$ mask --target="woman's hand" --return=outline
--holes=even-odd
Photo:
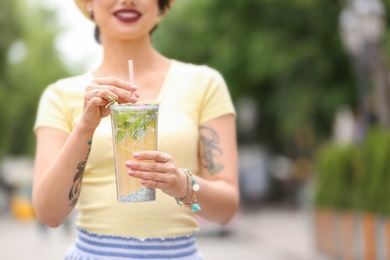
[[[136,103],[138,100],[137,86],[126,81],[116,78],[95,78],[86,89],[84,97],[84,109],[82,117],[82,121],[86,124],[85,125],[94,129],[99,125],[101,118],[106,117],[109,113],[109,109],[107,106],[110,102],[108,95],[119,103]]]
[[[129,168],[128,172],[130,176],[141,179],[141,184],[147,187],[160,189],[165,193],[173,197],[184,197],[187,192],[188,186],[186,174],[180,169],[176,165],[173,158],[169,155],[165,153],[156,151],[146,151],[144,152],[137,152],[132,155],[135,160],[127,161],[125,165]]]

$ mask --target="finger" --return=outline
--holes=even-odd
[[[152,181],[164,183],[168,183],[171,182],[171,178],[166,174],[161,173],[159,172],[155,172],[143,171],[131,169],[131,170],[128,171],[129,176],[131,176],[139,179]]]
[[[132,95],[133,95],[137,98],[139,98],[139,94],[137,92],[133,92]]]
[[[107,86],[91,83],[86,89],[86,93],[85,98],[88,100],[93,98],[94,97],[99,97],[105,99],[107,99],[107,95],[110,91],[111,95],[113,95],[111,91],[108,90],[108,87],[113,87],[111,86]],[[118,97],[116,96],[112,97],[118,99]]]
[[[141,184],[149,188],[154,188],[164,190],[164,189],[168,189],[170,187],[168,183],[164,182],[160,182],[151,180],[147,180],[143,179],[142,181],[141,179]]]
[[[141,180],[141,184],[149,188],[159,188],[159,183],[155,181],[145,180]]]
[[[104,113],[102,107],[104,106],[105,102],[104,100],[98,97],[93,97],[93,98],[89,100],[86,104],[85,108],[87,111],[91,111],[95,113],[101,118],[107,115],[107,113]]]
[[[94,79],[94,83],[101,85],[108,85],[117,87],[131,92],[135,92],[136,91],[138,87],[134,84],[131,84],[130,82],[122,80],[117,78],[107,77],[102,77],[100,78],[96,78]]]
[[[157,151],[148,151],[144,152],[137,152],[132,154],[133,158],[137,159],[138,160],[153,160],[157,162],[164,163],[165,163],[172,159],[172,158],[173,157],[166,153]]]
[[[130,100],[132,103],[136,103],[138,101],[139,95],[137,93],[133,93],[130,98]]]
[[[106,101],[110,101],[108,100],[108,96],[109,96],[114,99],[117,100],[119,99],[119,96],[115,93],[99,86],[99,87],[94,88],[91,92],[90,97],[91,95],[91,99],[95,97],[97,97],[105,100]]]
[[[127,161],[125,164],[125,166],[132,170],[148,172],[164,172],[166,171],[166,167],[165,167],[161,164],[155,162],[147,161]]]
[[[92,90],[93,96],[93,97],[97,97],[97,93],[99,92],[99,89],[94,89]]]
[[[99,107],[104,106],[106,102],[105,101],[104,99],[100,97],[101,93],[100,89],[98,92],[94,93],[92,93],[93,97],[86,101],[86,103],[85,103],[87,107]]]
[[[163,153],[163,160],[160,162],[165,163],[169,160],[169,158],[167,153]]]
[[[131,102],[132,103],[136,103],[138,100],[139,95],[134,92],[129,92],[124,90],[118,89],[114,91],[118,96],[119,97],[118,102],[119,103],[127,103]]]
[[[138,86],[133,83],[130,83],[131,87],[133,90],[134,93],[137,89],[138,91]]]
[[[125,102],[130,102],[131,96],[132,94],[127,91],[123,90],[118,90],[118,88],[112,86],[106,85],[99,85],[93,84],[88,87],[87,93],[88,92],[92,93],[88,95],[92,98],[97,97],[104,99],[106,101],[106,105],[112,101],[107,97],[109,97],[113,99],[118,102],[124,103]],[[127,96],[127,100],[123,97]],[[121,95],[122,97],[118,96]]]
[[[131,102],[134,103],[138,101],[138,96],[139,95],[134,92],[130,92],[126,90],[109,85],[99,85],[99,92],[97,93],[100,97],[106,99],[108,103],[109,102],[108,97],[109,96],[115,100],[119,103],[127,103]]]

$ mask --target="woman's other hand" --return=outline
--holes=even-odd
[[[133,177],[141,179],[141,184],[147,187],[160,189],[165,193],[173,197],[183,197],[186,195],[188,187],[186,175],[183,170],[178,168],[175,163],[173,157],[163,152],[155,151],[146,151],[144,152],[137,152],[132,155],[135,160],[126,161],[126,165],[129,169],[129,175]]]

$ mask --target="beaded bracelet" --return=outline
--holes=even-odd
[[[197,183],[195,179],[193,177],[192,173],[188,168],[184,168],[183,171],[186,173],[188,181],[188,188],[186,196],[182,199],[175,198],[178,205],[186,207],[191,208],[192,212],[196,212],[201,210],[201,208],[198,203],[197,200],[196,191],[199,191],[200,187]],[[191,202],[185,203],[183,205],[182,200],[183,200],[187,198],[190,192],[191,191],[192,191],[192,197]]]

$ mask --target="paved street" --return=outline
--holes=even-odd
[[[313,243],[313,234],[310,213],[306,211],[293,211],[282,209],[260,209],[262,210],[241,211],[230,225],[224,228],[201,221],[202,229],[199,235],[199,247],[204,256],[205,260],[256,260],[260,259],[273,260],[327,260],[315,254]],[[63,259],[63,255],[74,239],[74,233],[72,228],[61,227],[57,229],[48,229],[44,228],[33,221],[25,222],[16,221],[7,217],[0,217],[0,241],[1,245],[0,260],[50,260]]]

